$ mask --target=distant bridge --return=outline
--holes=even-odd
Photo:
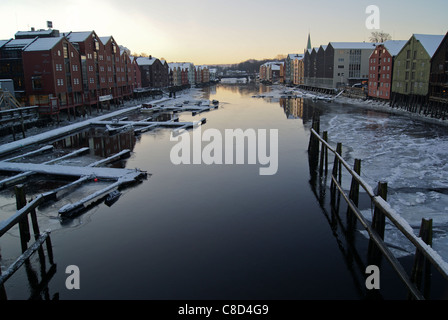
[[[255,75],[250,74],[246,73],[245,74],[229,75],[218,76],[219,80],[229,78],[238,78],[236,79],[246,78],[248,82],[251,78],[255,78]]]

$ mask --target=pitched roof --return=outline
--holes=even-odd
[[[303,55],[300,54],[288,54],[288,56],[291,60],[292,59],[298,58]]]
[[[62,34],[65,35],[70,42],[82,42],[86,40],[93,32],[94,31],[89,31],[85,32],[72,32]]]
[[[372,50],[379,44],[377,43],[355,42],[330,42],[330,43],[334,49],[372,49]]]
[[[388,51],[391,56],[395,56],[398,55],[398,54],[406,44],[409,41],[407,40],[387,40],[389,41],[385,41],[383,45]]]
[[[10,41],[11,40],[0,40],[0,48],[4,45]]]
[[[413,34],[414,38],[420,42],[425,49],[431,58],[434,55],[440,44],[445,36],[446,35],[435,35],[417,34]]]
[[[40,38],[37,39],[26,47],[25,49],[24,47],[24,51],[28,52],[33,51],[46,51],[51,49],[65,37],[61,36],[60,37]]]
[[[46,30],[42,29],[40,30],[24,31],[20,31],[16,32],[15,37],[18,38],[24,37],[31,38],[37,37],[40,36],[40,37],[44,36],[51,37],[53,34],[57,33],[55,34],[59,35],[59,32],[54,30],[55,29],[50,29]]]
[[[191,63],[183,62],[179,63],[168,63],[169,68],[172,70],[176,68],[190,69],[190,67],[194,67],[195,66]]]
[[[148,65],[150,65],[154,64],[155,61],[159,59],[152,57],[151,58],[147,57],[139,57],[135,59],[137,60],[136,61],[139,66]]]
[[[33,42],[36,39],[13,39],[4,44],[5,49],[6,48],[17,48],[19,49],[23,48]]]
[[[107,36],[103,37],[99,37],[101,41],[104,45],[106,45],[108,41],[112,39],[112,36]]]

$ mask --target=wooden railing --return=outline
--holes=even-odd
[[[341,194],[347,203],[350,211],[357,219],[368,233],[370,238],[369,247],[369,256],[376,256],[379,250],[390,263],[409,290],[410,295],[414,298],[420,300],[426,299],[419,289],[421,285],[422,271],[426,262],[430,262],[440,273],[448,281],[448,265],[438,253],[431,248],[432,242],[432,220],[422,219],[422,223],[419,236],[415,235],[411,226],[397,213],[391,207],[387,201],[387,182],[378,182],[378,193],[375,194],[374,189],[361,178],[361,160],[356,158],[353,168],[342,158],[342,143],[337,143],[336,149],[330,146],[328,142],[328,132],[323,132],[323,138],[319,134],[319,121],[313,120],[308,151],[311,158],[319,165],[319,172],[321,176],[328,173],[328,150],[335,155],[331,177],[331,193],[333,198],[337,190]],[[384,241],[386,217],[415,247],[416,251],[412,273],[410,277]],[[359,191],[361,186],[370,198],[375,209],[371,224],[365,219],[358,207]],[[342,166],[346,169],[352,178],[349,194],[342,189]]]

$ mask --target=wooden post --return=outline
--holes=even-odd
[[[320,157],[320,161],[319,172],[322,177],[324,170],[324,165],[325,167],[325,174],[327,174],[328,170],[328,149],[324,142],[322,142],[321,152]],[[322,138],[326,143],[328,139],[328,132],[326,131],[323,132],[323,138]]]
[[[27,244],[30,239],[30,232],[29,228],[28,215],[25,215],[21,220],[19,223],[19,228],[21,243],[22,253],[26,251],[27,247]],[[16,187],[15,185],[16,204],[17,210],[19,210],[25,206],[26,206],[26,199],[23,185],[17,185]]]
[[[324,159],[325,165],[325,175],[329,174],[328,173],[328,148],[325,148],[325,161]],[[323,140],[328,143],[328,133],[326,130],[323,134]]]
[[[375,207],[373,220],[372,222],[372,226],[377,232],[384,241],[385,220],[385,216],[382,210],[376,207]],[[379,196],[386,201],[387,201],[387,183],[383,182],[379,182],[378,185],[378,196]]]
[[[425,258],[423,254],[417,249],[416,251],[414,263],[411,275],[411,281],[416,284],[416,285],[420,290],[422,283],[422,276],[424,267],[426,270],[426,274],[428,275],[430,271],[430,264],[427,258]],[[432,228],[433,224],[433,220],[431,218],[430,220],[422,219],[422,221],[419,236],[424,242],[430,246],[432,246],[433,231]],[[429,288],[429,281],[425,281],[426,288]],[[427,267],[425,268],[425,262]],[[429,280],[429,277],[426,278]]]
[[[349,196],[349,197],[357,207],[359,203],[359,183],[353,176],[352,180],[351,185]],[[355,159],[354,166],[354,171],[359,175],[360,175],[361,169],[361,160],[359,159]]]
[[[349,199],[353,202],[356,207],[358,207],[359,201],[359,182],[353,177],[352,179],[351,186],[349,194]],[[352,210],[349,205],[347,212],[347,220],[348,228],[352,234],[353,236],[356,223],[357,219],[354,212]],[[361,160],[359,159],[355,159],[354,166],[354,171],[359,175],[360,175],[361,169]]]
[[[338,170],[339,172],[339,180],[341,180],[340,178],[341,176],[341,164],[337,155],[335,153],[335,157],[333,167],[332,175],[336,178],[338,178]],[[337,143],[336,152],[339,156],[342,154],[342,143]],[[342,181],[338,181],[340,182]]]
[[[375,206],[374,213],[372,221],[372,226],[373,230],[375,230],[382,240],[384,240],[385,226],[385,215],[381,209]],[[368,250],[369,264],[375,265],[379,266],[381,259],[381,253],[379,249],[376,245],[373,240],[370,240]],[[387,183],[383,182],[378,182],[378,190],[377,195],[386,201],[387,201]]]

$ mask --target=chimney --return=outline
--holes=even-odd
[[[34,32],[35,30],[35,28],[33,27],[31,27],[31,31]]]

